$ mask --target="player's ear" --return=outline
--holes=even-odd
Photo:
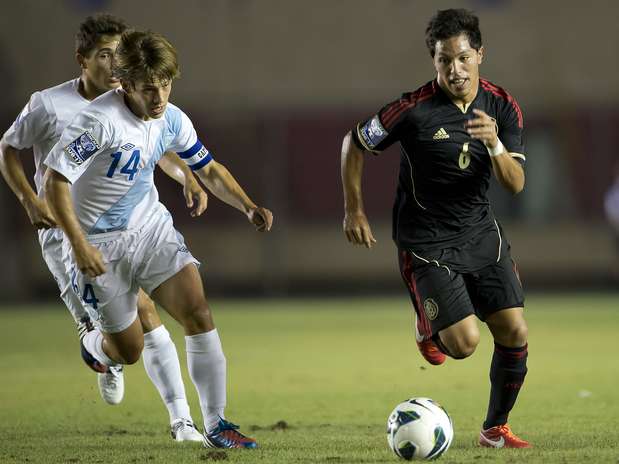
[[[122,89],[127,93],[131,93],[134,89],[134,85],[133,84],[130,80],[120,79]]]
[[[76,53],[75,56],[77,62],[82,70],[87,69],[87,65],[85,57],[79,53]]]
[[[484,52],[484,48],[482,45],[477,52],[478,54],[478,64],[481,64],[483,60]]]

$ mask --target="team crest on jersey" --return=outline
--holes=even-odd
[[[363,139],[363,143],[370,149],[374,149],[379,144],[387,137],[388,133],[384,128],[381,123],[378,115],[376,115],[364,125],[360,128],[359,133],[360,137]]]
[[[94,137],[87,130],[63,149],[78,165],[81,164],[91,156],[96,153],[100,146]]]
[[[126,143],[119,148],[124,151],[128,151],[136,147],[135,146],[135,145],[131,143]]]
[[[424,311],[425,312],[427,317],[431,320],[435,320],[437,318],[439,310],[438,304],[431,298],[429,298],[424,301],[423,305]]]

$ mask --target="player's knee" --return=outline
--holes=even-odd
[[[204,298],[194,300],[186,309],[185,316],[183,319],[183,324],[186,330],[191,333],[200,333],[212,330],[214,326],[210,309],[208,304]]]
[[[472,355],[475,351],[480,339],[479,332],[469,332],[460,337],[457,338],[450,348],[450,354],[452,358],[457,359],[463,359],[468,357]]]
[[[156,311],[154,302],[148,297],[144,296],[138,300],[137,308],[139,316],[155,313]]]
[[[140,358],[143,348],[143,340],[137,340],[130,344],[120,347],[118,351],[121,358],[122,364],[130,365],[136,363]]]
[[[528,328],[525,321],[523,320],[517,324],[513,324],[508,330],[505,336],[507,342],[507,346],[514,347],[519,347],[523,346],[527,343],[528,337]]]
[[[161,320],[157,312],[153,301],[149,297],[145,297],[138,301],[138,314],[142,328],[143,332],[146,333],[151,331],[158,327],[162,324]]]
[[[453,349],[450,356],[454,359],[464,359],[472,355],[475,351],[477,345],[459,345]]]

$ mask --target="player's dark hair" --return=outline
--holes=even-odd
[[[112,68],[113,75],[122,81],[133,83],[139,80],[145,82],[155,82],[170,81],[180,75],[176,51],[169,41],[159,34],[149,31],[128,31],[123,34],[116,50]]]
[[[80,25],[79,30],[75,37],[75,46],[76,52],[83,56],[87,57],[96,46],[102,36],[109,35],[120,35],[126,31],[128,27],[124,20],[108,14],[100,14],[87,17]]]
[[[468,38],[469,43],[473,49],[478,50],[482,47],[482,39],[479,27],[479,20],[477,16],[470,11],[465,9],[448,9],[446,10],[439,10],[431,19],[426,29],[426,44],[433,58],[435,54],[435,46],[437,41],[442,41],[465,33]]]

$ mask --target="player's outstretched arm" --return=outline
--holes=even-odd
[[[195,203],[195,207],[190,214],[193,217],[198,217],[206,210],[208,199],[207,193],[203,190],[199,183],[195,178],[191,170],[180,158],[175,152],[165,152],[163,157],[159,160],[158,165],[167,175],[183,186],[183,192],[186,202],[187,207],[191,209]]]
[[[499,139],[497,133],[497,127],[495,121],[483,111],[476,109],[473,110],[477,117],[468,121],[466,125],[468,133],[474,138],[483,142],[488,150],[496,178],[501,185],[513,194],[519,193],[524,187],[525,177],[523,168],[511,155],[505,148]]]
[[[69,181],[61,174],[48,167],[45,177],[44,186],[45,194],[52,212],[57,219],[58,223],[65,233],[72,246],[76,264],[81,272],[93,278],[105,272],[105,267],[100,251],[88,243],[80,225],[74,210],[69,187]]]
[[[271,211],[265,208],[257,206],[247,195],[228,170],[221,164],[213,160],[195,172],[204,184],[217,198],[243,212],[258,231],[270,231],[272,226],[273,219],[273,215]]]
[[[364,162],[364,154],[362,150],[358,148],[352,140],[352,136],[350,132],[344,137],[341,154],[341,175],[343,187],[345,215],[343,222],[343,229],[347,239],[351,243],[355,245],[363,245],[369,249],[376,241],[373,235],[368,221],[364,211],[361,182]]]
[[[20,151],[13,147],[2,141],[0,144],[0,170],[5,180],[20,202],[28,215],[32,225],[38,229],[43,228],[51,228],[56,226],[56,222],[45,200],[41,198],[39,198],[27,179],[20,156]]]

